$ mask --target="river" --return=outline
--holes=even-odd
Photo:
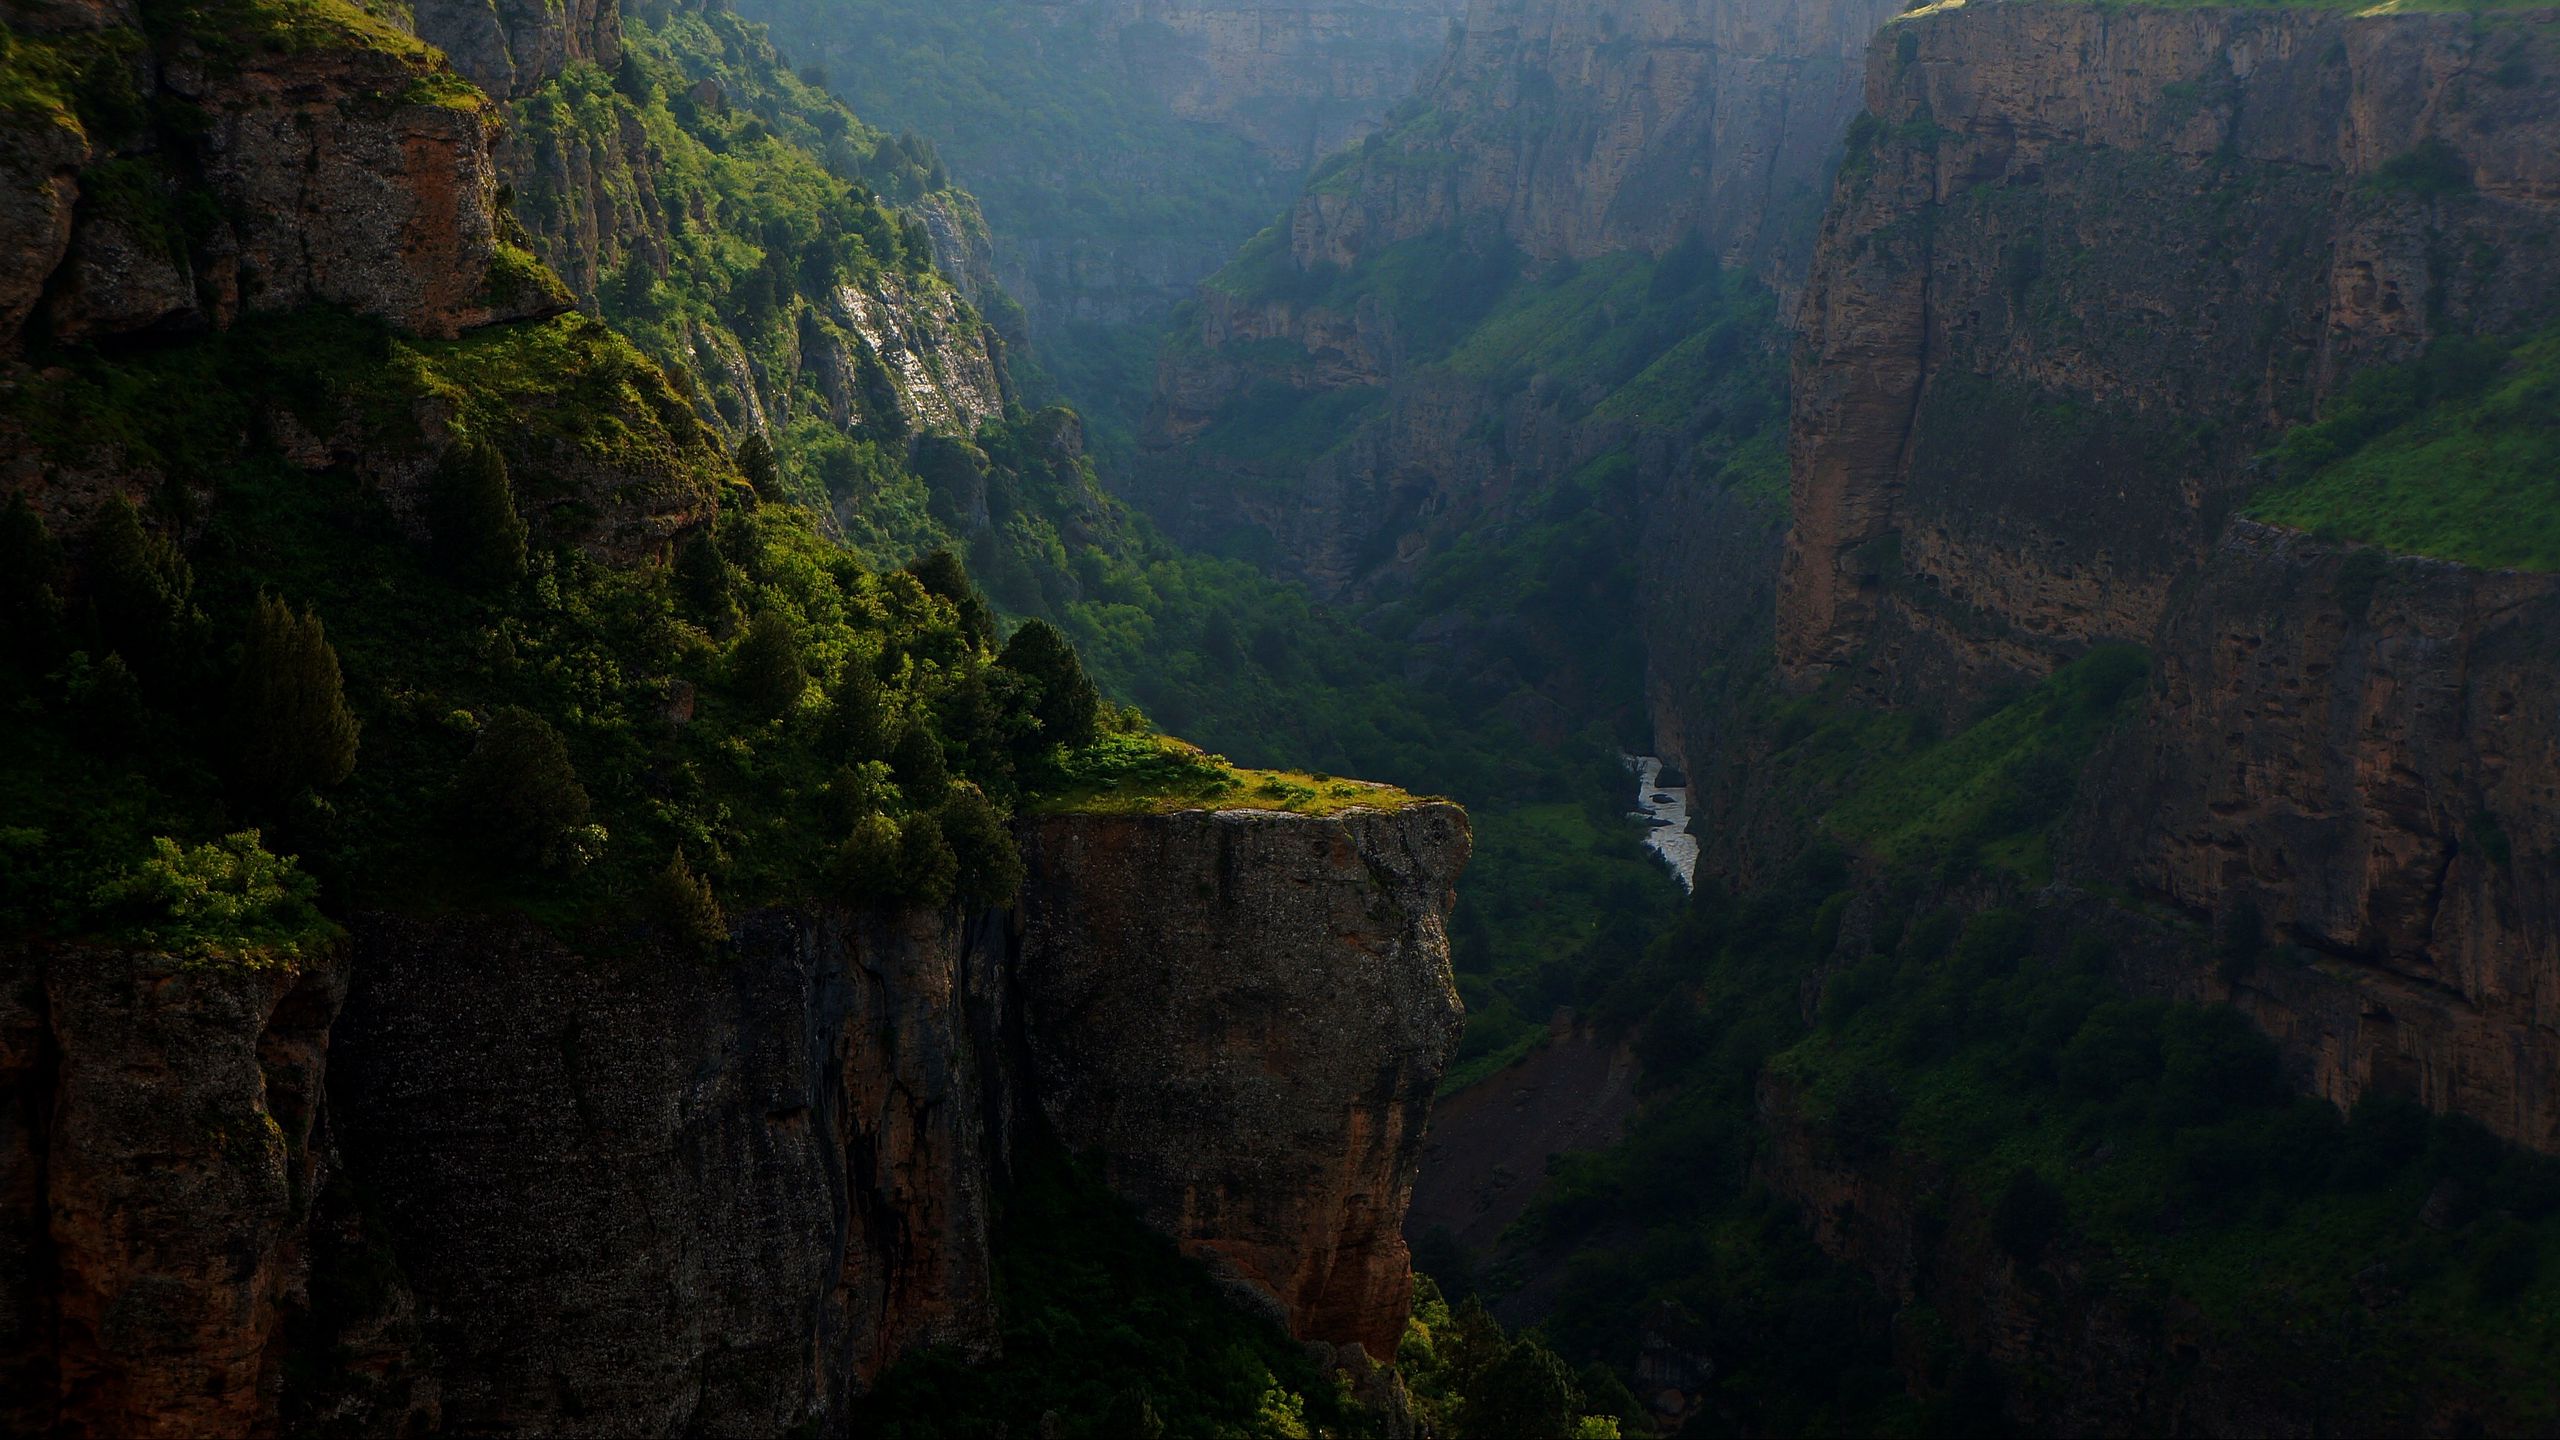
[[[1689,831],[1688,789],[1684,786],[1664,786],[1658,783],[1664,766],[1657,756],[1622,755],[1624,761],[1637,778],[1637,807],[1628,817],[1650,828],[1646,844],[1674,873],[1686,891],[1693,890],[1699,847],[1696,838]]]

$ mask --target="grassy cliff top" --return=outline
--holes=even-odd
[[[1029,809],[1037,814],[1167,814],[1193,810],[1253,810],[1325,817],[1353,810],[1396,811],[1433,800],[1387,785],[1317,774],[1240,767],[1183,741],[1160,735],[1115,733],[1067,757],[1063,782],[1045,788]]]

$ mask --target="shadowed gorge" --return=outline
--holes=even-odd
[[[2531,1435],[2560,1426],[2560,349],[2560,11],[2538,3],[1742,0],[958,0],[0,0],[0,1423],[73,1436],[755,1435],[1597,1440],[1734,1435]]]

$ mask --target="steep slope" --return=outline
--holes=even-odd
[[[1174,1218],[1133,1182],[1141,1214],[1196,1250],[1248,1257],[1236,1272],[1282,1326],[1234,1331],[1222,1360],[1271,1404],[1329,1384],[1288,1339],[1393,1346],[1408,1296],[1396,1226],[1420,1119],[1456,1022],[1443,920],[1466,848],[1463,816],[1377,786],[1244,777],[1106,712],[1054,631],[1000,637],[991,609],[948,555],[889,572],[832,541],[757,446],[729,455],[694,396],[506,237],[489,102],[393,16],[327,4],[46,16],[43,33],[8,30],[7,152],[38,166],[0,398],[5,750],[0,776],[0,964],[8,973],[1,1352],[12,1424],[35,1433],[390,1432],[507,1426],[608,1434],[844,1427],[851,1398],[919,1347],[985,1351],[999,1332],[989,1218],[1016,1149],[1046,1146],[1058,1095],[1146,1090],[1145,1056],[1028,1031],[1044,983],[1118,945],[1080,1000],[1106,1012],[1140,994],[1194,992],[1203,1066],[1234,1081],[1191,1092],[1203,1132],[1261,1122],[1257,1168],[1142,1135],[1081,1136],[1107,1175],[1203,1165],[1236,1206]],[[1039,801],[1038,854],[1074,851],[1081,826],[1221,879],[1220,899],[1185,911],[1195,944],[1129,949],[1146,897],[1070,861],[1025,868],[1008,811]],[[1245,813],[1265,844],[1232,854],[1113,765],[1133,750],[1165,755],[1186,803]],[[837,290],[845,314],[932,334],[958,314],[921,264],[900,285]],[[598,73],[581,61],[542,81],[550,14],[500,47],[530,105]],[[165,304],[124,305],[117,237],[146,236]],[[1265,1048],[1340,1056],[1272,1096],[1257,1084]],[[626,72],[685,54],[634,25]],[[1208,982],[1237,957],[1266,983],[1240,995]],[[760,175],[778,189],[811,173],[786,156]]]
[[[1077,0],[1063,4],[923,4],[908,0],[766,0],[744,7],[869,117],[931,137],[960,180],[985,200],[1001,284],[1024,305],[1037,352],[1063,393],[1092,416],[1115,456],[1144,402],[1146,354],[1170,309],[1286,203],[1309,165],[1369,132],[1440,60],[1455,0],[1311,0],[1245,6],[1220,0]]]

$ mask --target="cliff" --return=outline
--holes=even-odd
[[[94,344],[133,334],[230,325],[238,316],[332,303],[435,337],[563,308],[558,288],[509,243],[493,210],[495,114],[435,51],[352,5],[322,5],[295,23],[250,5],[215,17],[191,12],[150,42],[156,64],[136,65],[114,58],[144,48],[133,15],[52,8],[28,15],[30,35],[14,42],[12,63],[28,80],[0,118],[0,159],[11,195],[0,211],[0,350],[15,355],[35,336]]]
[[[1312,182],[1285,224],[1292,258],[1301,267],[1346,266],[1403,238],[1483,222],[1534,259],[1583,259],[1627,249],[1661,253],[1695,231],[1723,263],[1786,282],[1798,271],[1840,136],[1857,110],[1860,61],[1868,38],[1897,8],[1877,0],[1832,0],[1811,6],[1748,0],[1623,5],[1577,0],[1477,0],[1414,116]]]
[[[2551,719],[2560,709],[2546,649],[2560,612],[2560,580],[2409,557],[2392,558],[2238,521],[2163,623],[2156,697],[2101,762],[2111,781],[2096,789],[2074,861],[2194,915],[2263,914],[2272,940],[2294,948],[2236,974],[2165,965],[2164,988],[2239,1005],[2285,1046],[2307,1087],[2346,1106],[2370,1090],[2410,1094],[2538,1150],[2560,1150],[2560,1120],[2550,1078],[2560,1072],[2560,924],[2543,859],[2560,851],[2549,802],[2560,766]]]
[[[1892,24],[1870,58],[1867,104],[1818,252],[1801,314],[1790,452],[1794,514],[1778,589],[1777,661],[1791,680],[1950,716],[2103,640],[2136,641],[2155,654],[2153,693],[2090,770],[2057,863],[2074,882],[2131,891],[2293,957],[2241,977],[2173,944],[2146,961],[2142,983],[2192,998],[2233,1000],[2282,1042],[2299,1082],[2345,1105],[2371,1090],[2408,1091],[2529,1145],[2551,1148],[2553,921],[2519,843],[2555,770],[2529,719],[2545,686],[2523,658],[2547,608],[2548,580],[2323,544],[2230,517],[2272,472],[2254,457],[2287,429],[2336,410],[2350,380],[2453,336],[2516,334],[2560,307],[2549,273],[2508,262],[2549,232],[2560,193],[2544,159],[2560,116],[2533,77],[2560,63],[2550,15],[2349,15],[2305,9],[2161,10],[2007,3],[1936,7]],[[1728,819],[1738,836],[1761,828],[1745,803]]]
[[[1936,6],[1895,23],[1869,59],[1867,111],[1822,234],[1800,319],[1790,451],[1795,503],[1779,603],[1779,663],[1799,679],[1849,669],[1885,691],[1923,671],[1954,672],[1973,694],[2096,638],[2147,639],[2160,624],[2175,580],[2199,564],[2252,475],[2244,461],[2279,428],[2312,418],[2345,377],[2449,335],[2511,332],[2560,300],[2548,271],[2501,260],[2539,244],[2560,205],[2548,88],[2529,81],[2560,63],[2548,15],[2524,10],[2479,25],[2466,15],[2002,3]]]
[[[1461,1013],[1447,961],[1445,922],[1469,845],[1463,812],[1442,803],[1392,813],[1356,812],[1321,821],[1248,811],[1191,812],[1162,817],[1040,820],[1027,832],[1023,954],[1016,986],[1038,1108],[1069,1150],[1098,1154],[1105,1178],[1149,1220],[1307,1338],[1360,1346],[1375,1360],[1393,1357],[1410,1301],[1410,1266],[1400,1227],[1412,1194],[1432,1092],[1455,1045]]]
[[[1457,1030],[1443,922],[1467,839],[1459,811],[1429,806],[1318,819],[1250,812],[1041,819],[1024,832],[1032,877],[1012,917],[762,910],[737,923],[733,953],[712,964],[630,938],[572,945],[511,917],[364,915],[340,959],[304,970],[212,972],[128,953],[20,950],[9,1050],[14,1129],[9,1349],[18,1422],[83,1435],[269,1429],[280,1413],[390,1430],[413,1412],[440,1426],[605,1434],[830,1430],[883,1367],[928,1345],[991,1358],[996,1325],[988,1224],[1020,1128],[1045,1125],[1163,1229],[1296,1335],[1392,1355],[1410,1292],[1398,1226],[1415,1177],[1423,1113]]]

